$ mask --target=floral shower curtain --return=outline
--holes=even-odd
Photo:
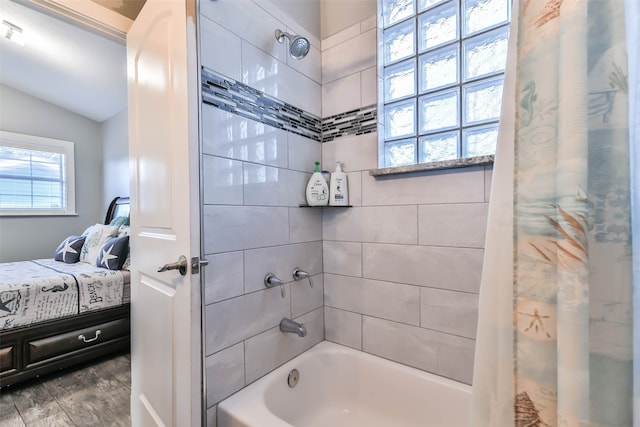
[[[638,253],[640,238],[638,214],[640,151],[638,147],[638,52],[638,1],[632,0],[577,0],[514,0],[509,61],[506,74],[500,136],[496,154],[481,291],[473,389],[472,426],[529,426],[640,426],[640,409],[633,409],[640,404],[639,349],[632,347],[640,334],[634,326],[634,313],[640,310]]]

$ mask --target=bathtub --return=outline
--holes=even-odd
[[[463,427],[467,425],[471,401],[471,387],[466,385],[336,344],[324,341],[217,405],[218,427],[419,427]],[[298,384],[291,389],[288,384],[289,373],[294,368],[299,371]]]

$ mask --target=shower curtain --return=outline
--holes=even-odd
[[[500,135],[495,160],[480,299],[473,386],[471,425],[479,427],[528,426],[563,426],[640,427],[640,265],[640,176],[639,117],[638,46],[640,21],[637,0],[514,0]]]

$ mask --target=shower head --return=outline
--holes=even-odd
[[[277,29],[275,32],[275,36],[276,40],[280,43],[284,42],[285,37],[289,39],[290,41],[289,53],[291,57],[298,60],[304,58],[308,53],[310,49],[310,44],[308,39],[304,37],[297,35],[292,35],[281,30]]]

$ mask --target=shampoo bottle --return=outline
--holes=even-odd
[[[324,177],[320,168],[320,162],[315,162],[315,168],[314,172],[309,180],[306,191],[306,199],[309,206],[326,206],[329,201],[329,190],[326,179]]]
[[[330,179],[330,205],[335,206],[346,206],[349,204],[348,197],[348,187],[347,176],[342,170],[341,163],[336,161],[336,167],[335,172],[332,173]]]

